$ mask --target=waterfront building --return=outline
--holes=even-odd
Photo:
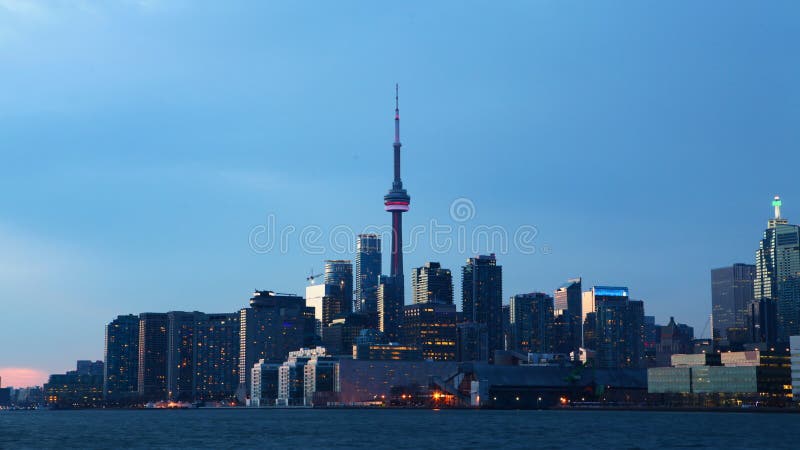
[[[326,356],[325,347],[316,347],[314,348],[302,348],[298,350],[290,352],[286,361],[279,367],[278,374],[278,392],[277,405],[282,406],[302,406],[306,405],[305,366],[313,359]]]
[[[331,319],[336,315],[352,311],[353,303],[353,263],[349,260],[325,260],[324,283],[326,285],[338,286],[339,303],[331,303],[331,308],[328,312],[327,316]],[[337,308],[339,312],[334,312]]]
[[[178,401],[193,401],[194,387],[195,368],[194,364],[195,348],[195,327],[202,314],[197,311],[193,312],[173,311],[167,313],[168,321],[167,344],[167,396],[169,400]]]
[[[374,360],[342,359],[339,362],[339,402],[344,405],[389,404],[392,397],[392,390],[404,389],[409,390],[422,388],[426,390],[432,380],[442,380],[450,377],[457,372],[458,364],[452,361],[400,360]]]
[[[193,365],[194,363],[193,400],[198,401],[212,401],[229,400],[234,398],[239,381],[240,323],[240,315],[236,313],[221,313],[219,314],[202,314],[198,316],[195,331]]]
[[[532,365],[503,365],[479,363],[459,365],[457,374],[451,375],[442,381],[441,385],[443,392],[452,393],[455,398],[455,404],[461,406],[506,409],[526,409],[547,408],[570,402],[591,401],[608,402],[643,402],[647,392],[647,372],[643,369],[598,369],[584,370],[563,365],[550,364]]]
[[[510,322],[513,339],[513,350],[524,353],[547,353],[553,351],[554,326],[553,298],[543,292],[514,295],[510,300]]]
[[[405,345],[421,349],[423,359],[438,360],[456,360],[456,342],[457,338],[456,325],[456,306],[452,303],[425,302],[405,306],[402,337],[402,341]]]
[[[134,401],[138,395],[139,327],[139,317],[134,315],[120,315],[106,326],[105,333],[104,358],[104,383],[103,391],[104,399],[110,404],[128,404]]]
[[[314,309],[306,307],[304,298],[291,294],[280,294],[270,291],[256,291],[250,301],[250,307],[240,309],[239,386],[237,396],[243,404],[249,396],[251,369],[256,362],[262,359],[268,362],[284,362],[289,352],[311,345],[315,339],[315,328]]]
[[[251,397],[249,405],[254,407],[269,406],[275,406],[279,395],[280,375],[280,368],[283,363],[271,362],[266,362],[262,358],[251,368]]]
[[[489,360],[493,361],[493,351],[498,350],[503,350],[502,309],[502,266],[497,265],[495,254],[478,256],[468,259],[466,265],[462,267],[462,310],[467,321],[486,325],[488,353]]]
[[[780,210],[782,202],[777,195],[773,201],[774,213],[774,218],[769,220],[756,254],[756,275],[754,283],[754,296],[756,301],[766,299],[774,301],[777,312],[777,341],[784,344],[788,343],[790,335],[800,335],[800,226],[789,224],[787,219],[782,218]]]
[[[412,269],[411,281],[413,296],[413,303],[438,303],[453,304],[453,284],[451,271],[441,267],[440,263],[436,262],[427,262],[421,267]]]
[[[304,406],[324,406],[328,403],[337,401],[337,394],[340,390],[339,377],[339,357],[328,356],[323,354],[312,356],[304,366],[303,382],[304,384]]]
[[[58,408],[73,408],[96,407],[103,405],[103,364],[101,360],[87,366],[82,364],[81,370],[70,371],[63,374],[52,374],[43,388],[45,404]]]
[[[719,349],[729,349],[731,345],[744,344],[735,337],[747,334],[737,330],[748,330],[748,310],[754,298],[754,282],[756,274],[756,265],[736,263],[731,266],[711,270],[712,308],[712,336]]]
[[[737,406],[744,402],[761,404],[771,406],[784,406],[791,396],[791,372],[789,355],[783,352],[761,352],[757,350],[742,352],[724,352],[715,354],[673,355],[673,367],[648,368],[648,392],[660,394],[680,394],[689,396],[680,399],[684,402],[699,398],[705,399],[705,404]]]
[[[142,313],[139,317],[139,334],[138,381],[137,381],[139,396],[143,401],[158,401],[167,399],[167,364],[169,319],[167,313]]]
[[[355,261],[355,279],[354,302],[353,311],[367,314],[373,317],[377,317],[377,295],[378,285],[382,269],[381,238],[376,234],[358,234],[357,249]]]

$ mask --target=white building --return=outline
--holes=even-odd
[[[313,391],[308,396],[305,378],[306,372],[306,367],[310,361],[316,361],[318,358],[327,356],[325,347],[317,347],[312,349],[303,348],[297,351],[290,352],[287,361],[280,365],[278,373],[278,388],[277,405],[282,406],[311,406],[310,402],[306,404],[307,398],[313,398]]]

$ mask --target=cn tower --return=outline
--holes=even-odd
[[[396,279],[398,284],[398,288],[402,299],[403,283],[403,265],[402,242],[402,214],[409,210],[410,198],[403,186],[401,178],[400,163],[400,155],[401,145],[400,140],[399,95],[399,86],[396,84],[395,134],[395,138],[393,146],[394,154],[394,178],[392,187],[384,197],[385,210],[392,214],[392,236],[391,259],[391,267],[390,276]]]

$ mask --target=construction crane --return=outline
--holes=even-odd
[[[315,279],[316,279],[324,275],[323,273],[314,274],[314,272],[313,268],[309,271],[309,275],[306,279],[309,283],[309,285],[314,285],[315,283]]]

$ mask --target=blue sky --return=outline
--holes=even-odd
[[[302,293],[310,267],[320,269],[326,257],[351,257],[330,250],[311,255],[290,239],[287,252],[254,252],[249,242],[253,230],[273,216],[278,228],[317,226],[328,236],[338,225],[353,230],[390,223],[381,198],[390,185],[394,83],[400,83],[404,182],[413,200],[405,229],[435,221],[471,231],[481,225],[537,228],[534,255],[511,249],[497,258],[504,267],[504,296],[531,291],[551,291],[568,277],[583,276],[585,284],[624,284],[662,324],[672,316],[701,332],[710,312],[710,268],[752,260],[775,194],[783,195],[785,217],[800,221],[800,190],[797,183],[800,103],[800,6],[795,2],[418,2],[173,2],[165,1],[79,2],[0,0],[0,307],[0,366],[62,373],[78,359],[102,359],[104,324],[119,314],[172,310],[233,311],[245,305],[254,288]],[[456,271],[472,251],[432,252],[425,240],[405,256],[406,270],[433,259]],[[450,219],[450,204],[461,197],[475,205],[474,219],[462,224]]]

